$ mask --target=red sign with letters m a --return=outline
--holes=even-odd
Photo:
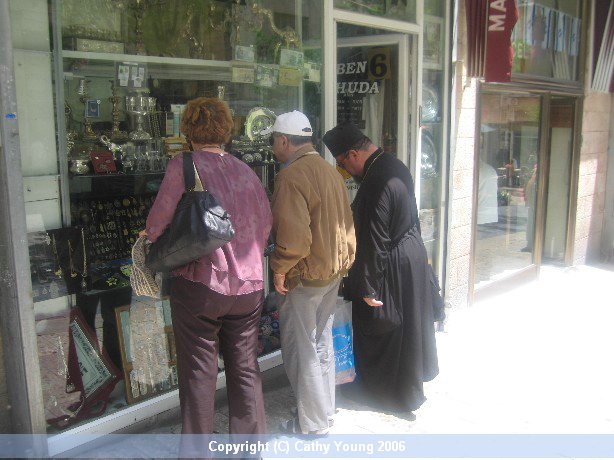
[[[487,36],[485,66],[484,77],[487,82],[509,82],[511,78],[511,73],[513,58],[513,51],[511,45],[511,34],[519,15],[515,0],[488,0]]]

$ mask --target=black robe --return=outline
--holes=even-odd
[[[405,411],[418,409],[425,400],[423,382],[432,380],[439,373],[435,339],[430,274],[426,249],[421,238],[412,176],[407,167],[393,156],[378,150],[366,161],[364,177],[352,205],[357,241],[357,255],[348,277],[346,290],[353,302],[354,349],[356,369],[364,389],[381,405],[388,410]],[[374,308],[363,302],[362,297],[373,297],[383,302],[383,306]]]

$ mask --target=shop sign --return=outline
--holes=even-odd
[[[484,76],[486,81],[493,82],[509,82],[511,79],[511,72],[513,60],[513,50],[511,46],[511,37],[512,31],[518,19],[518,11],[515,0],[489,0],[488,9],[487,36],[486,56]]]
[[[337,63],[337,70],[338,79],[337,88],[337,122],[341,123],[347,121],[352,122],[361,129],[365,129],[366,123],[363,116],[363,107],[365,98],[380,94],[380,82],[385,79],[391,78],[390,48],[385,47],[353,48],[351,55],[355,60]]]

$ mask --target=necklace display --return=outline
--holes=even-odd
[[[364,174],[362,178],[363,182],[366,177],[369,171],[373,165],[377,160],[384,152],[383,151],[379,151],[381,152],[376,156],[367,169]]]
[[[77,273],[74,267],[73,257],[73,252],[72,245],[70,240],[68,240],[69,263],[70,270],[70,274],[71,278],[73,278],[77,277]]]
[[[81,228],[82,249],[83,255],[83,267],[81,285],[83,291],[87,291],[87,281],[86,279],[88,275],[87,272],[87,254],[85,242],[85,239],[84,230],[82,226]]]
[[[63,272],[60,262],[57,250],[55,235],[52,235],[51,239],[52,243],[52,248],[56,261],[57,267],[58,269],[54,272],[56,276],[60,277],[61,279]]]

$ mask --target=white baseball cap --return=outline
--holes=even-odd
[[[261,132],[262,135],[268,135],[273,132],[277,132],[289,135],[300,136],[312,136],[313,132],[309,119],[300,111],[294,110],[294,111],[281,114],[277,117],[272,127]]]

